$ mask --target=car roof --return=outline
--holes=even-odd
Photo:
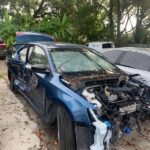
[[[134,47],[121,47],[117,48],[113,48],[107,49],[101,53],[104,53],[110,51],[116,50],[121,51],[128,51],[142,53],[148,55],[150,55],[150,48],[146,48]]]
[[[113,43],[112,41],[96,41],[98,42],[94,41],[96,42],[90,42],[86,44],[102,44]]]
[[[17,33],[16,31],[16,36],[30,35],[39,35],[40,37],[40,35],[44,36],[51,37],[50,35],[42,33],[36,32],[26,32],[18,31]]]

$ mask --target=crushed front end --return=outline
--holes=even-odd
[[[97,76],[89,79],[87,81],[87,77],[83,77],[83,79],[80,75],[77,81],[74,77],[73,80],[68,80],[67,82],[73,84],[70,84],[71,88],[76,91],[79,95],[85,98],[89,103],[93,104],[95,108],[94,110],[90,109],[88,111],[92,124],[92,125],[95,129],[94,136],[94,142],[90,147],[91,150],[100,150],[109,149],[109,147],[110,143],[114,143],[121,138],[125,134],[130,134],[135,128],[139,130],[140,130],[142,107],[142,102],[144,99],[144,89],[140,87],[135,86],[134,82],[129,80],[128,76],[124,74],[116,76],[117,75],[115,75],[98,78]]]

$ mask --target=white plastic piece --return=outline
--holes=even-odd
[[[108,86],[106,86],[104,90],[106,97],[107,95],[108,100],[112,102],[117,100],[118,98],[119,97],[115,94],[111,94],[108,90]]]
[[[108,96],[108,100],[112,102],[117,100],[118,98],[119,97],[115,94],[110,94],[112,95]]]
[[[31,69],[31,65],[30,64],[26,64],[25,68],[27,69]]]
[[[86,97],[87,100],[91,103],[96,105],[96,108],[100,109],[102,105],[95,97],[95,94],[93,93],[89,93],[85,88],[82,93],[83,96]]]
[[[137,107],[136,103],[125,107],[123,107],[118,110],[122,113],[130,113],[135,112]]]
[[[107,129],[107,125],[99,120],[98,119],[96,115],[95,114],[92,109],[89,109],[90,112],[92,116],[95,120],[92,124],[93,124],[93,127],[94,125],[96,129],[95,131],[94,140],[94,144],[90,146],[90,150],[104,150],[105,148],[109,149],[109,142],[112,135],[112,132],[111,131]],[[106,142],[106,145],[104,145],[104,142]]]

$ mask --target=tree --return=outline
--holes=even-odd
[[[36,31],[41,32],[48,33],[52,35],[57,39],[61,41],[67,41],[71,42],[82,43],[90,41],[98,41],[106,40],[115,41],[118,47],[123,43],[128,41],[128,36],[130,35],[132,41],[143,43],[150,42],[149,34],[150,26],[150,5],[149,0],[86,0],[37,0],[6,0],[4,1],[0,0],[1,5],[0,8],[1,23],[0,23],[2,36],[7,37],[6,34],[10,32],[9,28],[13,32],[12,36],[16,35],[14,33],[16,30],[21,31]],[[6,17],[4,12],[7,12],[9,19],[9,25],[5,26],[5,21]],[[136,18],[136,26],[134,26],[132,22],[132,18]],[[130,23],[131,27],[131,31],[128,30],[127,27]]]
[[[150,25],[149,21],[150,19],[149,13],[150,15],[150,5],[149,0],[144,0],[146,1],[141,0],[137,0],[136,5],[136,27],[134,37],[135,42],[139,43],[143,43],[147,33],[146,31],[149,27],[150,29]]]

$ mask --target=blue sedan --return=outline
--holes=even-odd
[[[10,87],[12,91],[21,93],[31,104],[45,122],[51,124],[55,123],[57,121],[58,130],[59,150],[103,150],[109,148],[109,141],[114,142],[120,137],[120,133],[125,133],[130,132],[132,127],[136,121],[131,123],[131,120],[136,120],[137,108],[139,101],[136,94],[135,87],[133,89],[129,83],[129,82],[126,74],[95,51],[84,46],[72,44],[49,42],[42,42],[34,43],[30,42],[21,46],[20,49],[16,49],[15,55],[7,60],[8,70],[8,76],[10,83]]]

